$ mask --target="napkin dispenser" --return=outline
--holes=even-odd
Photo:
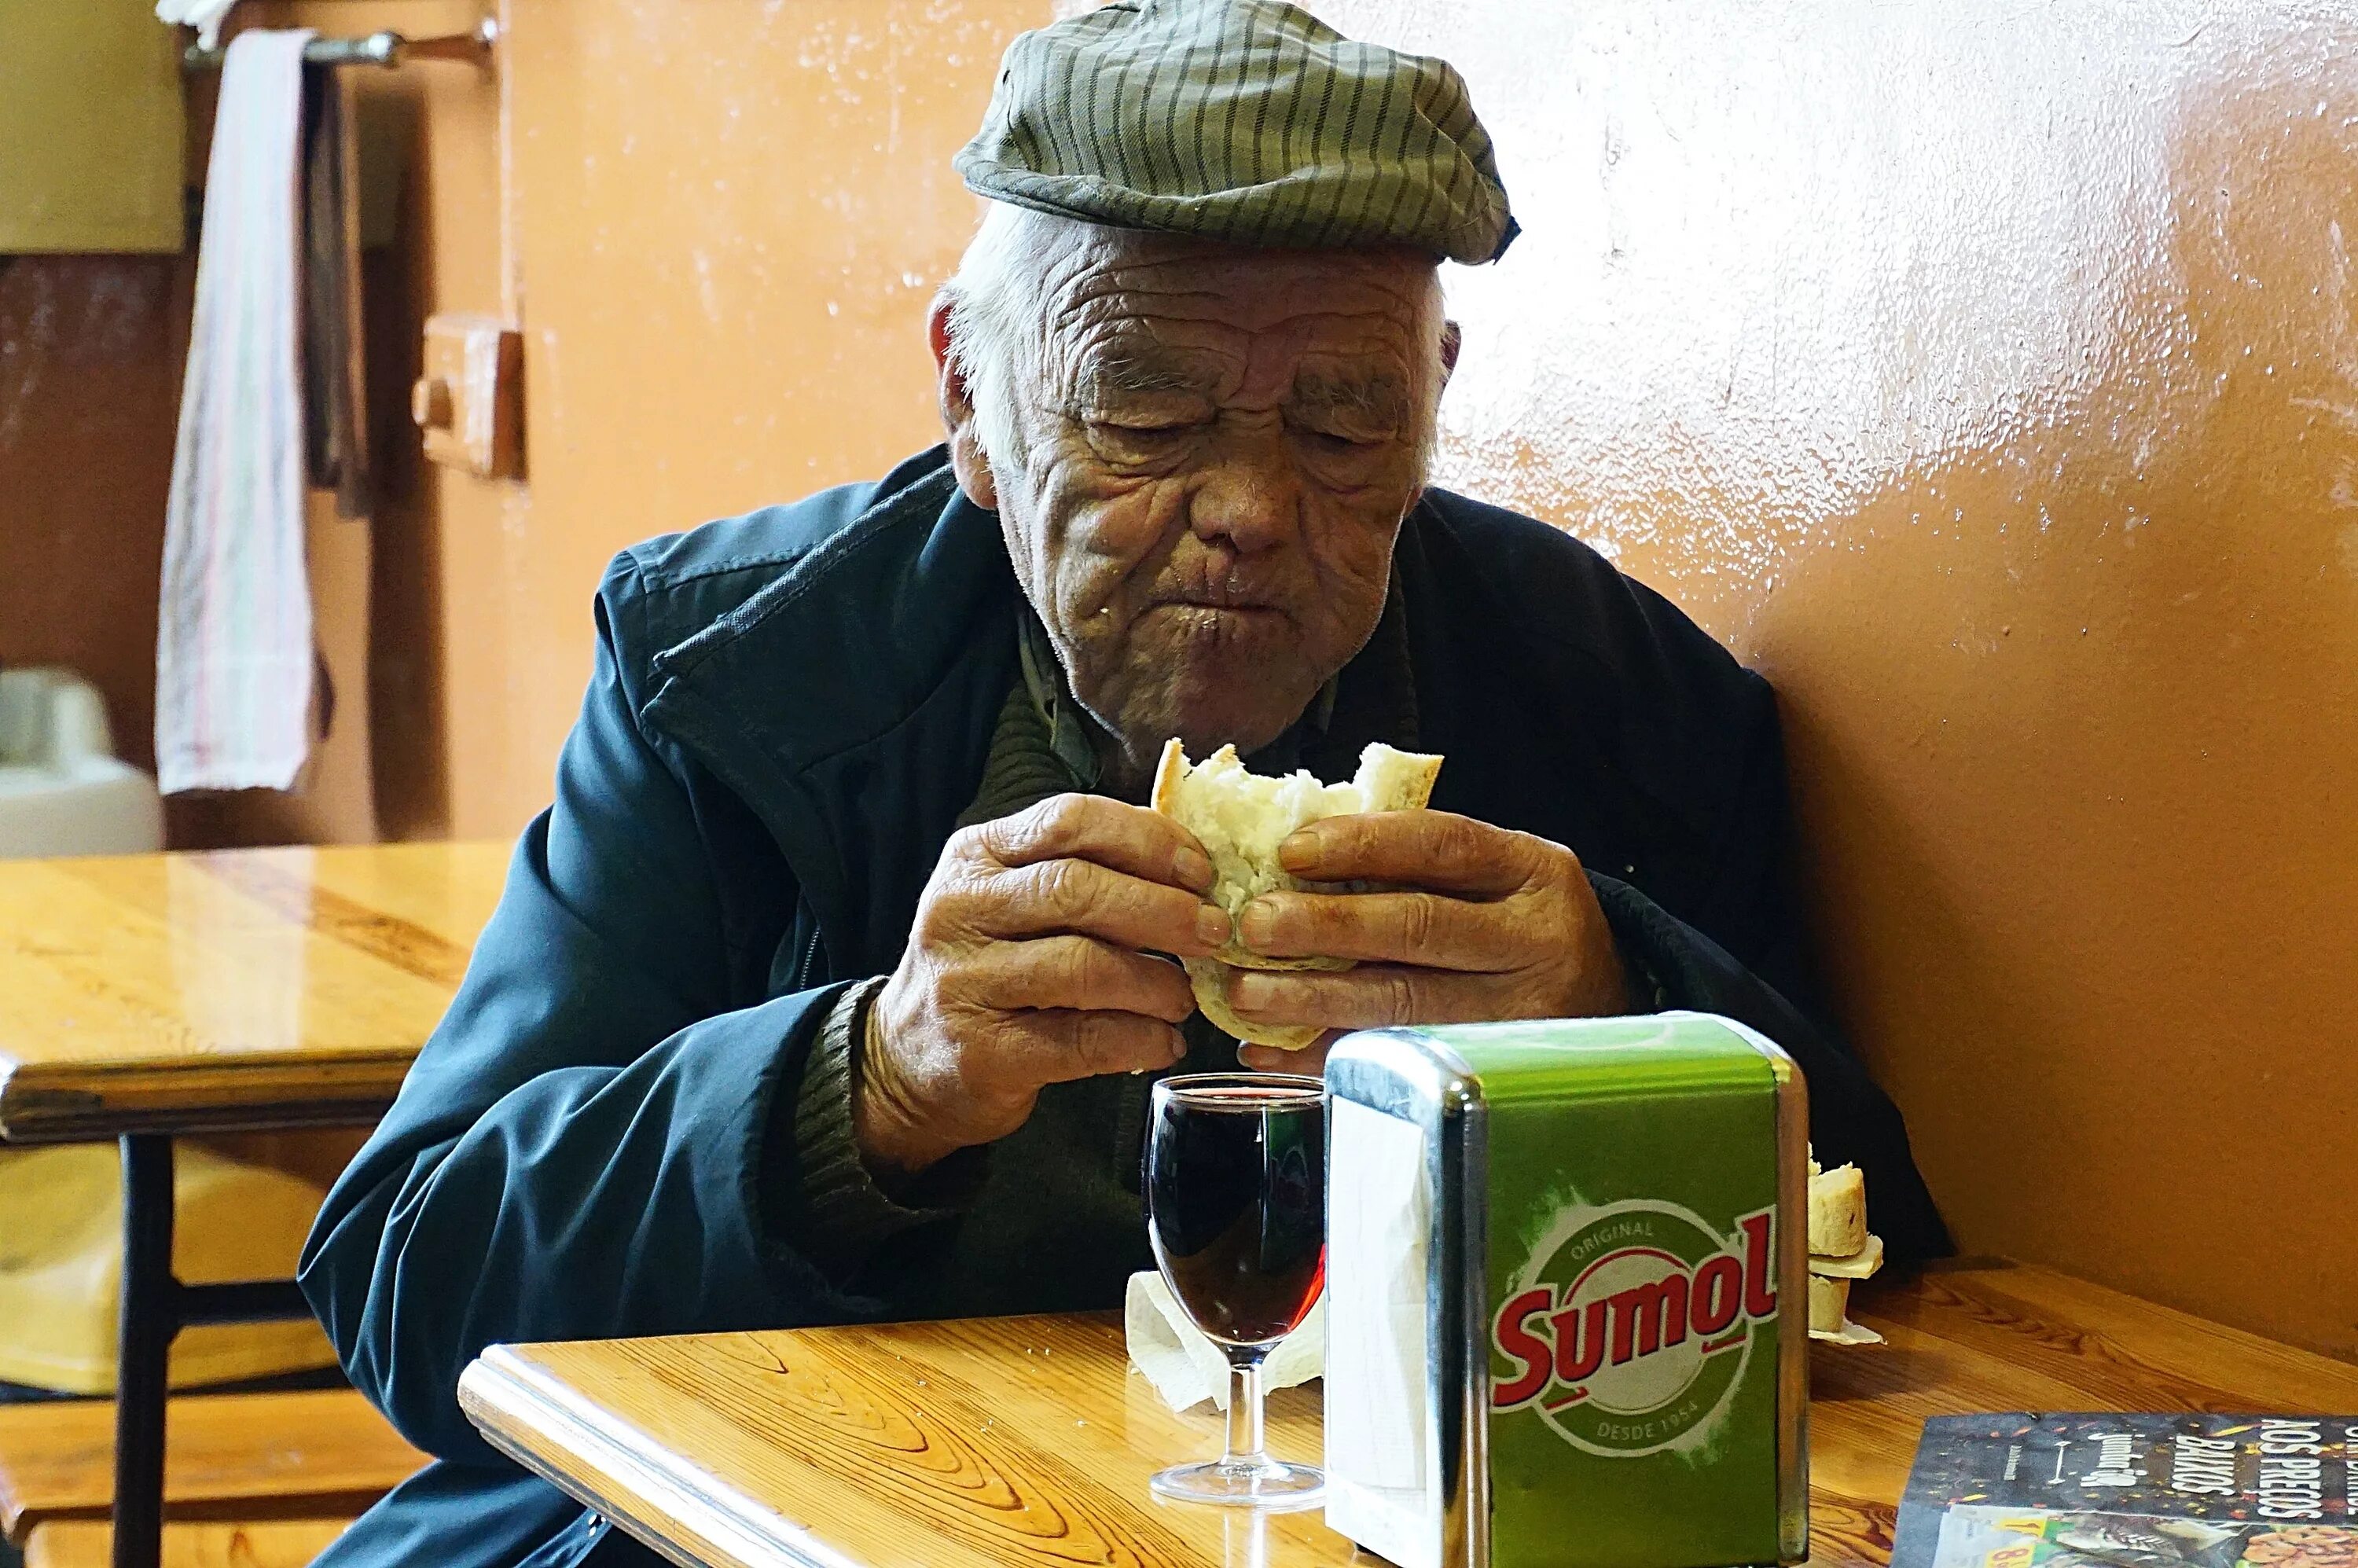
[[[1740,1024],[1712,1015],[1675,1012],[1644,1017],[1379,1030],[1348,1035],[1331,1052],[1325,1422],[1326,1519],[1339,1532],[1403,1568],[1690,1568],[1801,1561],[1807,1555],[1807,1108],[1802,1076],[1779,1047]]]

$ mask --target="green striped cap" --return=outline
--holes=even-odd
[[[1243,244],[1314,247],[1407,243],[1466,264],[1495,260],[1518,232],[1487,135],[1475,115],[1464,80],[1450,64],[1346,38],[1297,6],[1276,0],[1124,0],[1020,36],[1009,46],[982,129],[953,161],[970,189],[993,200],[1100,224],[1184,232]]]

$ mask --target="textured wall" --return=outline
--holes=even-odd
[[[371,404],[379,436],[373,451],[380,498],[367,576],[354,589],[373,633],[369,658],[370,752],[379,827],[387,838],[440,837],[457,826],[453,795],[463,774],[447,696],[454,679],[478,690],[499,684],[483,661],[504,644],[499,605],[509,590],[481,570],[481,554],[501,537],[503,490],[423,460],[408,414],[408,388],[419,370],[422,321],[432,312],[501,313],[506,298],[501,199],[499,76],[452,64],[417,64],[397,70],[347,73],[362,98],[363,157],[400,174],[391,243],[364,254]],[[483,8],[476,0],[278,0],[274,11],[246,6],[257,18],[349,37],[387,27],[427,37],[470,27]]]
[[[1326,0],[1320,11],[1347,29],[1448,55],[1467,72],[1528,232],[1499,267],[1453,280],[1468,341],[1446,413],[1449,480],[1566,524],[1677,599],[1779,685],[1829,965],[1855,1033],[1909,1114],[1926,1169],[1966,1246],[2049,1260],[2136,1291],[2347,1355],[2358,1349],[2358,1257],[2345,1194],[2358,1148],[2358,1063],[2348,1004],[2358,945],[2358,5],[2112,0],[2000,6],[1886,0],[1601,0],[1570,8],[1497,0]]]
[[[511,490],[495,532],[446,541],[446,675],[451,823],[461,834],[511,830],[547,799],[550,760],[576,711],[590,663],[590,594],[609,555],[628,542],[840,481],[868,477],[938,438],[921,321],[927,300],[971,232],[976,209],[947,162],[978,122],[1005,39],[1048,15],[1038,0],[737,0],[685,5],[653,0],[511,0],[506,8],[507,212],[516,313],[525,333],[527,483]]]

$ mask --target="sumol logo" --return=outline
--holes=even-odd
[[[1759,1325],[1776,1319],[1774,1209],[1741,1217],[1725,1236],[1684,1207],[1650,1199],[1565,1209],[1537,1244],[1493,1320],[1491,1338],[1513,1374],[1493,1379],[1492,1408],[1502,1413],[1533,1407],[1549,1428],[1578,1449],[1607,1457],[1630,1457],[1707,1443],[1744,1379]]]

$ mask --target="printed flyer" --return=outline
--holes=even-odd
[[[1898,1518],[1891,1568],[2358,1568],[2358,1416],[2011,1413],[1928,1420]]]

